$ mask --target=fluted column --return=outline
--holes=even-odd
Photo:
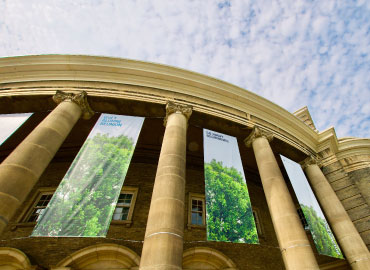
[[[366,246],[340,201],[334,191],[316,162],[311,156],[305,161],[302,166],[308,177],[308,179],[322,208],[337,239],[352,269],[361,270],[370,269],[370,257],[369,252]]]
[[[61,91],[57,91],[53,98],[55,102],[59,104],[25,139],[0,165],[0,235],[16,211],[25,199],[67,136],[81,115],[87,119],[91,117],[93,113],[87,102],[86,92],[82,92],[78,94],[65,93]]]
[[[299,218],[297,211],[271,148],[269,143],[272,139],[272,135],[265,132],[255,127],[250,135],[246,138],[245,142],[247,147],[253,146],[253,148],[260,176],[273,224],[275,230],[285,266],[287,270],[319,269],[318,265],[306,234]]]
[[[154,269],[159,270],[182,270],[183,241],[184,221],[185,181],[186,157],[186,143],[187,123],[192,111],[191,106],[184,106],[169,102],[166,107],[165,131],[159,160],[155,180],[143,247],[140,265],[140,270]]]

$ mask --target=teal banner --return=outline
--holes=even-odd
[[[207,240],[212,241],[221,241],[239,243],[246,243],[259,244],[258,236],[251,205],[238,146],[236,138],[231,136],[205,129],[203,130],[204,150],[204,163],[206,202]]]
[[[140,117],[102,114],[95,125],[61,182],[45,210],[38,220],[37,224],[31,236],[52,236],[97,237],[104,237],[108,230],[112,217],[136,144],[144,119]]]
[[[18,114],[4,114],[0,115],[0,145],[4,142],[22,125],[32,114],[33,113],[22,113]]]
[[[297,163],[281,155],[280,156],[294,190],[310,229],[317,251],[321,254],[337,258],[344,258],[334,236],[324,215],[307,180],[307,179],[300,165]]]

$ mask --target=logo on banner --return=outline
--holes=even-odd
[[[222,134],[209,131],[206,131],[206,136],[209,138],[218,140],[229,143],[229,141],[223,137],[225,136],[223,135]]]
[[[99,125],[104,126],[121,127],[122,127],[122,121],[121,119],[117,119],[117,116],[111,115],[104,115]]]

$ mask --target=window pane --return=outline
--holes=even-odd
[[[40,199],[37,204],[37,206],[43,206],[43,202],[45,202],[41,199]]]
[[[123,208],[123,210],[121,220],[127,220],[129,211],[129,209],[130,208],[127,207]]]
[[[116,207],[115,212],[114,210],[113,220],[128,220],[128,215],[130,207]]]
[[[192,199],[192,211],[198,211],[202,212],[203,210],[203,201],[201,200]]]
[[[122,212],[122,208],[121,207],[117,207],[114,212],[114,214],[121,214]]]
[[[199,216],[199,214],[197,215],[196,224],[198,225],[202,225],[202,218],[203,217]]]
[[[113,216],[113,220],[120,220],[121,215],[119,214],[114,214]]]
[[[32,213],[28,221],[29,222],[35,222],[37,219],[38,215],[34,213]]]
[[[298,214],[302,224],[305,230],[309,230],[309,227],[307,221],[301,208],[300,208],[298,209],[297,210]]]
[[[204,225],[203,222],[204,210],[203,203],[203,199],[191,198],[191,224],[196,225]]]
[[[122,194],[120,194],[119,198],[118,203],[122,203],[127,205],[131,204],[132,199],[133,195],[134,194],[130,194],[124,193]]]
[[[198,223],[199,225],[203,225],[203,213],[201,212],[202,213],[198,213]]]
[[[41,217],[45,210],[46,209],[39,209],[38,216],[36,221],[38,221]]]
[[[197,225],[197,213],[192,213],[191,216],[191,224],[193,224]]]
[[[44,211],[46,207],[50,201],[52,197],[52,194],[44,194],[42,195],[41,195],[39,200],[33,210],[31,215],[27,221],[29,222],[33,222],[38,221],[41,215]]]

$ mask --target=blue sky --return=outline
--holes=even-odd
[[[110,56],[155,62],[180,67],[218,78],[247,89],[276,103],[292,113],[307,104],[318,130],[322,131],[331,126],[335,126],[338,137],[354,136],[370,138],[370,1],[308,1],[304,0],[264,1],[237,0],[233,1],[180,1],[154,0],[150,1],[68,0],[0,0],[0,57],[33,54],[82,54]]]

